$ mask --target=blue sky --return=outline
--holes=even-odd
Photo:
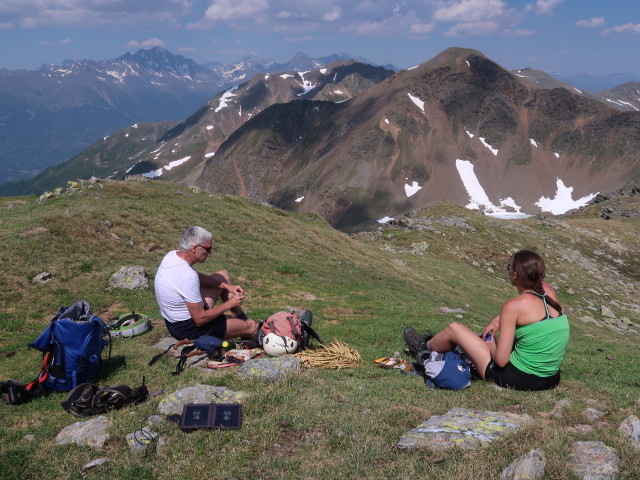
[[[249,54],[282,62],[288,61],[298,50],[317,57],[344,52],[381,64],[392,64],[400,68],[411,67],[428,60],[450,46],[475,48],[506,68],[532,67],[551,72],[608,74],[625,72],[640,76],[640,7],[637,0],[523,0],[124,0],[0,0],[0,68],[36,68],[45,63],[58,63],[66,59],[112,59],[128,51],[159,46],[202,63],[212,61],[231,62]]]

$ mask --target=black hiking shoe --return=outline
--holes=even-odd
[[[423,337],[418,334],[414,328],[409,326],[404,329],[403,335],[403,339],[406,346],[411,356],[415,357],[420,350],[424,340]]]

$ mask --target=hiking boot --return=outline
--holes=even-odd
[[[406,327],[403,333],[403,339],[406,346],[411,356],[415,357],[420,350],[424,340],[423,337],[418,334],[414,328],[409,326],[410,327]]]

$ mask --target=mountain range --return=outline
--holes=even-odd
[[[49,181],[82,177],[91,171],[117,178],[137,174],[195,185],[210,191],[240,195],[288,209],[318,212],[341,230],[359,229],[388,219],[433,200],[444,199],[494,215],[511,216],[549,212],[557,215],[585,204],[599,192],[610,192],[637,178],[640,155],[640,117],[636,84],[621,85],[602,95],[584,92],[535,69],[506,70],[476,50],[451,48],[420,66],[398,72],[353,61],[340,61],[315,69],[260,74],[213,97],[183,122],[167,124],[135,124],[102,139],[80,155],[37,176],[30,186],[45,187]]]
[[[46,65],[37,70],[0,70],[0,183],[30,178],[47,168],[69,159],[89,146],[98,139],[135,123],[183,120],[216,94],[253,76],[257,73],[313,69],[336,60],[350,58],[345,54],[336,54],[318,60],[298,52],[290,62],[282,64],[249,56],[238,63],[201,65],[180,55],[175,55],[158,47],[147,50],[140,50],[133,54],[127,53],[113,60],[100,61],[86,60]]]

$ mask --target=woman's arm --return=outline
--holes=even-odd
[[[516,324],[518,313],[517,305],[511,300],[503,304],[499,318],[499,328],[500,334],[497,341],[496,347],[491,349],[492,360],[500,367],[506,366],[509,361],[513,346]]]

